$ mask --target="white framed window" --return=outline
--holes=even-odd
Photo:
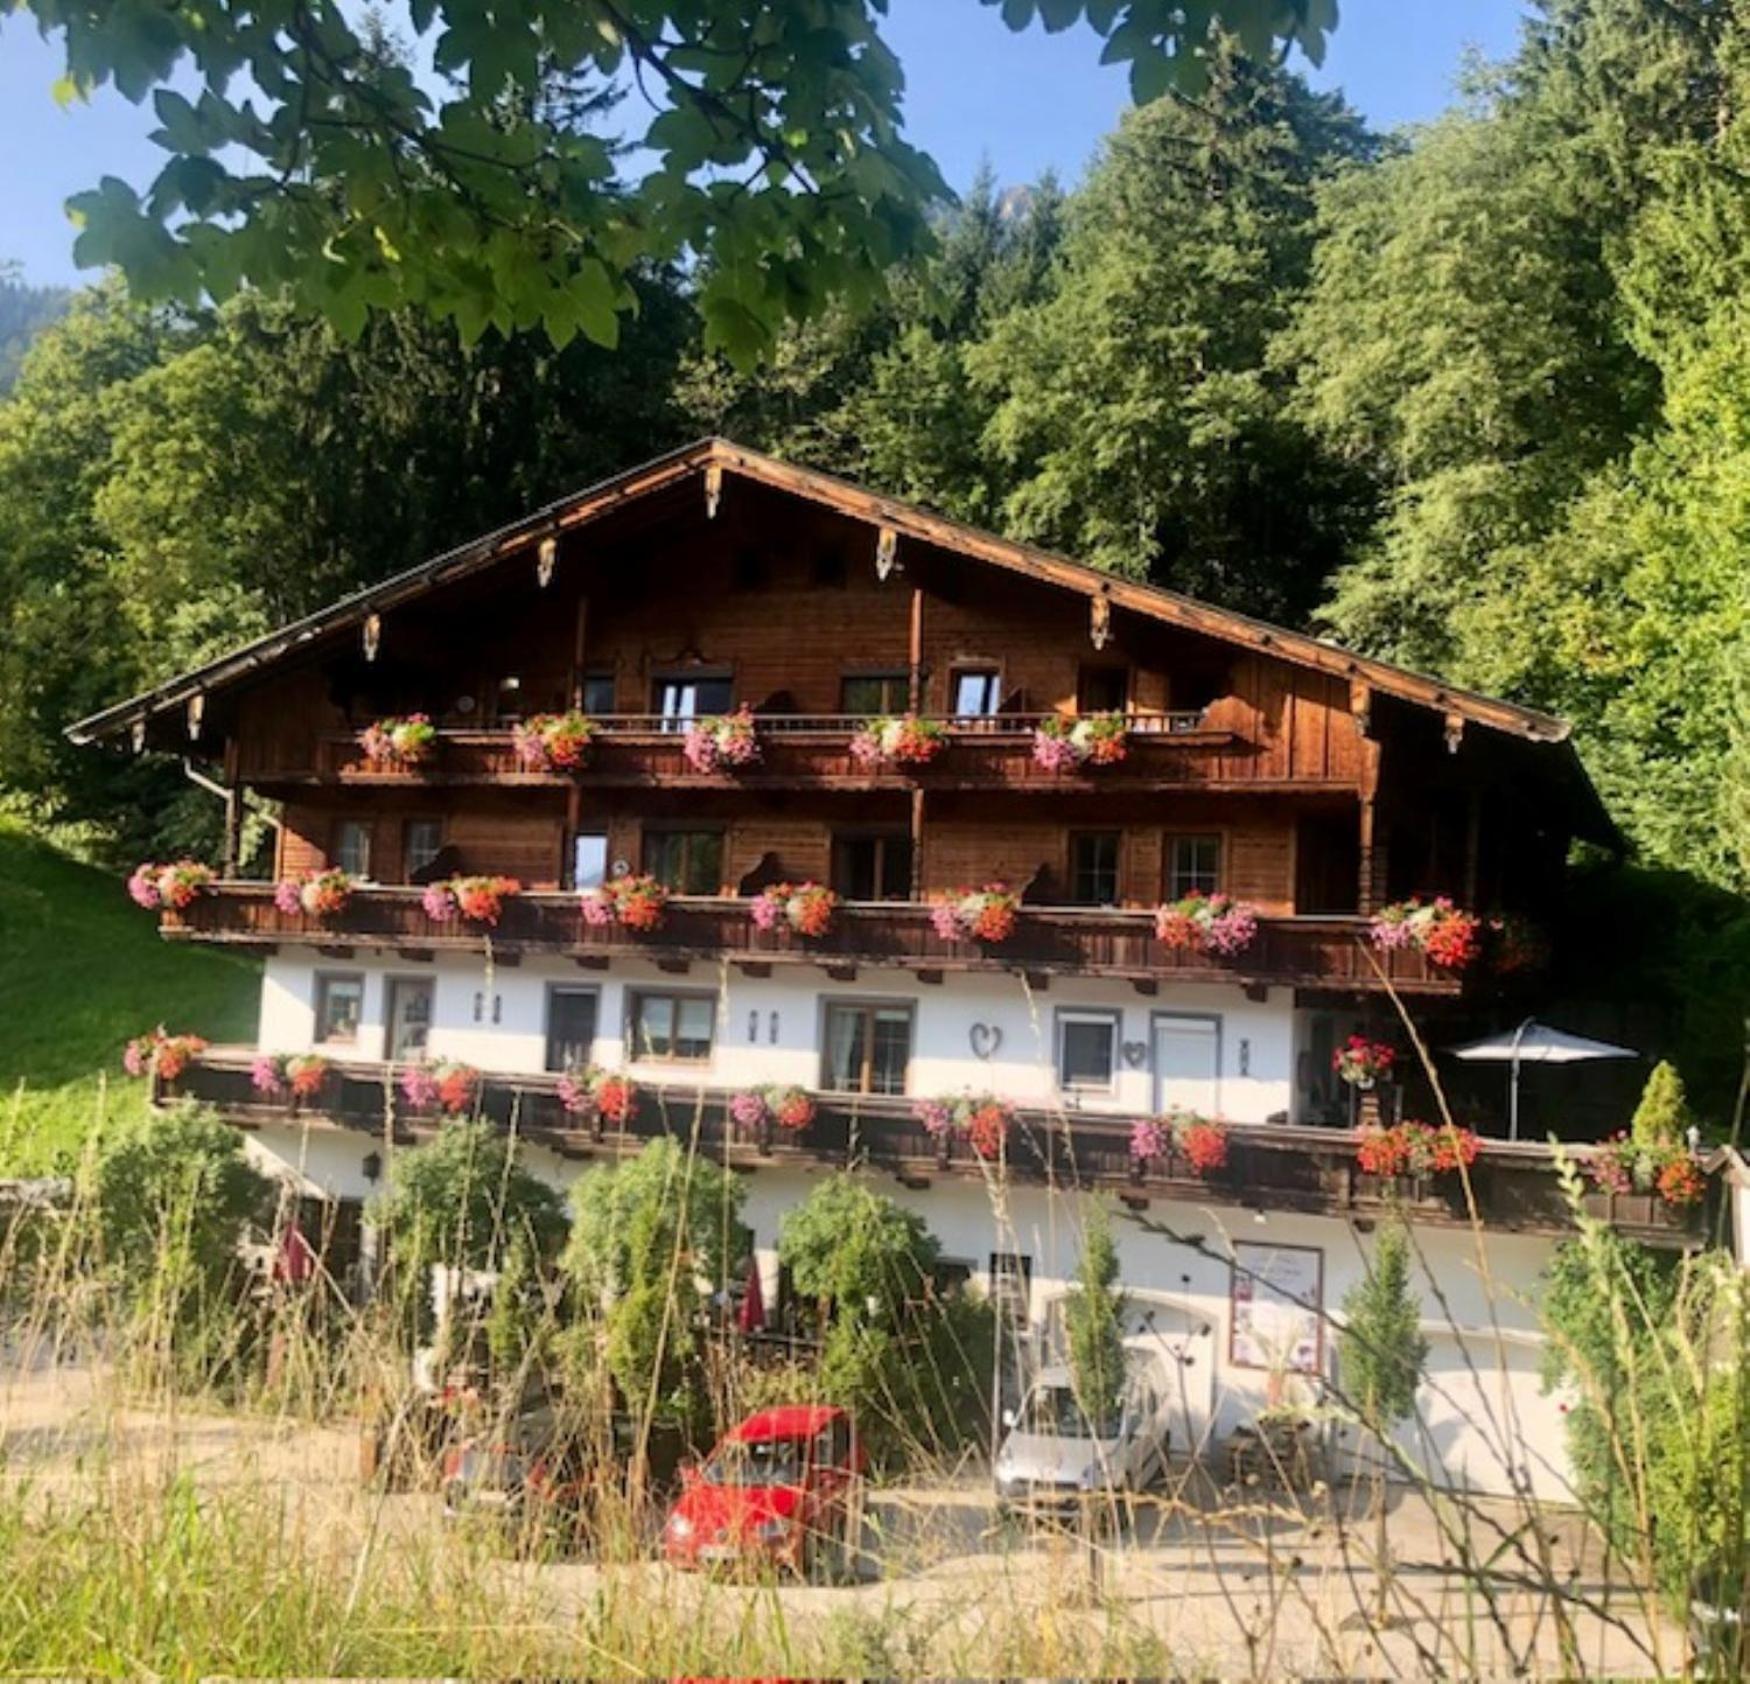
[[[1056,1063],[1058,1087],[1066,1093],[1107,1094],[1115,1089],[1119,1055],[1120,1017],[1116,1012],[1060,1010],[1056,1018]]]
[[[1157,1013],[1150,1019],[1155,1110],[1184,1109],[1205,1117],[1219,1114],[1220,1105],[1221,1020],[1218,1016]]]
[[[638,990],[631,997],[629,1024],[635,1057],[652,1060],[699,1063],[708,1062],[712,1054],[717,1001],[713,995]]]
[[[317,973],[315,981],[314,1018],[314,1039],[317,1043],[350,1045],[356,1043],[363,1014],[364,978],[361,973]]]

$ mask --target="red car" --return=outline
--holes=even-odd
[[[662,1530],[665,1557],[682,1567],[778,1568],[810,1578],[847,1565],[865,1456],[848,1412],[831,1406],[788,1406],[757,1411],[726,1434],[702,1466],[683,1471],[683,1489]]]

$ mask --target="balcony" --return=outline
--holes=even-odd
[[[1079,772],[1049,772],[1033,759],[1033,732],[1046,716],[1021,714],[946,719],[948,746],[925,768],[866,767],[851,754],[850,742],[864,721],[858,716],[759,715],[761,762],[743,771],[703,774],[688,765],[676,721],[650,715],[602,716],[587,765],[576,773],[529,772],[518,760],[511,730],[442,729],[431,762],[412,770],[374,768],[363,759],[354,736],[327,737],[317,742],[313,764],[285,763],[275,743],[245,744],[236,775],[244,782],[263,786],[358,785],[373,787],[508,785],[564,787],[574,781],[596,788],[837,787],[853,791],[914,786],[941,790],[1009,788],[1066,792],[1184,786],[1214,789],[1258,783],[1255,751],[1228,730],[1209,728],[1200,712],[1129,716],[1127,754],[1123,762]]]
[[[852,903],[841,906],[829,934],[807,939],[788,929],[762,931],[753,926],[748,899],[676,896],[668,902],[660,929],[646,934],[586,923],[574,893],[525,893],[508,900],[494,929],[429,919],[418,887],[356,889],[344,911],[327,919],[279,911],[272,884],[224,881],[181,912],[164,912],[161,927],[166,938],[268,947],[290,942],[327,949],[373,946],[406,951],[480,950],[488,934],[495,952],[558,953],[588,965],[634,956],[672,964],[726,958],[747,968],[805,964],[840,970],[862,965],[910,968],[919,972],[1022,971],[1031,974],[1117,978],[1146,986],[1165,981],[1372,991],[1390,987],[1408,995],[1453,995],[1463,984],[1412,948],[1380,953],[1366,940],[1367,921],[1351,917],[1264,918],[1252,946],[1235,957],[1166,948],[1155,936],[1152,911],[1024,906],[1015,935],[996,946],[943,938],[934,929],[929,906],[916,903]]]
[[[722,1163],[757,1173],[761,1166],[866,1167],[920,1188],[940,1177],[982,1179],[999,1172],[1015,1184],[1106,1189],[1136,1207],[1157,1196],[1201,1204],[1365,1218],[1402,1207],[1419,1222],[1462,1227],[1471,1220],[1461,1176],[1445,1175],[1420,1184],[1386,1183],[1359,1170],[1349,1131],[1265,1124],[1229,1126],[1227,1164],[1204,1179],[1176,1160],[1139,1167],[1129,1153],[1131,1118],[1023,1110],[999,1166],[977,1158],[963,1142],[944,1154],[903,1098],[819,1095],[815,1121],[799,1134],[744,1135],[727,1115],[727,1091],[694,1085],[642,1086],[635,1112],[624,1128],[589,1126],[563,1112],[552,1074],[486,1075],[479,1096],[479,1114],[575,1161],[608,1163],[659,1136],[675,1136]],[[155,1098],[193,1098],[212,1105],[241,1128],[282,1125],[353,1129],[380,1141],[388,1124],[399,1142],[414,1142],[440,1126],[433,1114],[410,1114],[389,1066],[361,1063],[331,1068],[322,1095],[295,1108],[283,1101],[262,1104],[250,1081],[250,1049],[212,1049]],[[1573,1223],[1551,1148],[1542,1144],[1487,1140],[1468,1176],[1478,1213],[1490,1229],[1549,1235],[1571,1232]],[[1585,1209],[1635,1238],[1666,1247],[1700,1244],[1710,1232],[1717,1180],[1706,1200],[1692,1207],[1670,1207],[1653,1195],[1584,1195]],[[1593,1149],[1578,1145],[1564,1149],[1582,1162]]]

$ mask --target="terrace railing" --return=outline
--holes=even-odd
[[[1360,990],[1392,988],[1416,994],[1456,994],[1462,982],[1412,947],[1380,952],[1367,939],[1367,920],[1351,917],[1264,917],[1249,948],[1233,956],[1168,947],[1157,939],[1151,911],[1024,906],[1011,939],[990,945],[938,935],[928,905],[910,901],[842,904],[827,935],[811,939],[786,928],[763,931],[754,926],[747,898],[678,896],[668,900],[660,927],[646,934],[587,922],[575,893],[525,893],[506,899],[499,923],[490,929],[462,921],[436,922],[426,914],[418,887],[374,887],[355,890],[342,912],[325,918],[279,910],[271,883],[221,882],[182,912],[165,912],[161,926],[169,938],[252,945],[376,946],[430,951],[480,948],[488,937],[496,947],[561,954],[584,960],[636,956],[675,961],[722,958],[748,965],[895,966],[928,971],[1021,971],[1052,975],[1096,975],[1140,982],[1176,980]]]
[[[1132,1116],[1021,1109],[999,1160],[980,1158],[963,1137],[933,1137],[903,1096],[818,1094],[814,1121],[804,1131],[744,1130],[730,1116],[727,1089],[691,1084],[641,1085],[633,1114],[622,1127],[571,1116],[562,1107],[554,1074],[488,1072],[479,1083],[478,1114],[575,1159],[610,1161],[658,1137],[672,1136],[721,1161],[752,1167],[763,1161],[865,1166],[918,1186],[938,1177],[1006,1177],[1018,1184],[1104,1188],[1138,1206],[1155,1197],[1261,1210],[1368,1216],[1398,1207],[1423,1222],[1459,1225],[1477,1215],[1489,1228],[1542,1233],[1568,1232],[1574,1220],[1552,1147],[1539,1143],[1484,1140],[1466,1176],[1453,1172],[1423,1180],[1383,1179],[1360,1170],[1351,1131],[1268,1124],[1227,1124],[1227,1163],[1202,1176],[1176,1155],[1144,1162],[1131,1155]],[[408,1106],[393,1067],[375,1063],[336,1063],[313,1100],[263,1100],[253,1087],[249,1049],[212,1049],[156,1097],[196,1097],[246,1128],[283,1124],[346,1128],[413,1141],[442,1125],[442,1115]],[[1705,1237],[1718,1193],[1710,1176],[1710,1198],[1693,1206],[1670,1206],[1654,1194],[1583,1194],[1583,1208],[1638,1237],[1664,1245],[1693,1244]],[[1562,1149],[1582,1164],[1596,1148],[1577,1145]]]

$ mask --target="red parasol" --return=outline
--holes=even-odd
[[[737,1325],[742,1334],[751,1334],[763,1331],[765,1324],[765,1314],[761,1276],[757,1260],[751,1260],[743,1296],[738,1312]]]

